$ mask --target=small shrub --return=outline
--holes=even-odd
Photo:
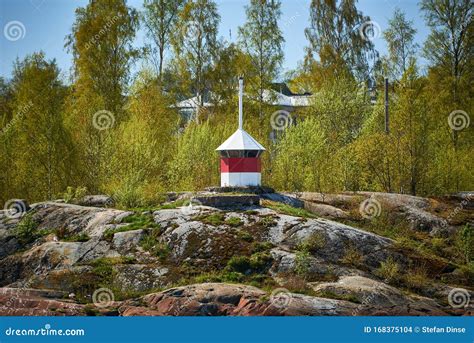
[[[256,242],[252,244],[252,252],[254,253],[267,251],[271,250],[274,246],[271,242]]]
[[[267,228],[275,226],[277,223],[274,217],[272,216],[262,216],[257,224],[266,228]]]
[[[468,224],[466,224],[460,231],[457,239],[457,243],[466,263],[467,264],[474,260],[474,227]]]
[[[400,267],[398,263],[391,257],[390,257],[385,261],[381,262],[379,267],[376,272],[379,276],[388,282],[394,282],[399,280],[400,276]]]
[[[270,267],[273,260],[270,254],[266,252],[260,252],[253,254],[250,258],[250,265],[253,273],[262,273],[264,272]]]
[[[364,258],[362,254],[360,253],[358,249],[353,246],[349,246],[345,251],[344,256],[341,258],[340,262],[348,265],[358,267],[363,266]]]
[[[56,230],[54,229],[48,228],[45,228],[37,230],[37,232],[38,236],[39,236],[43,237],[56,232]]]
[[[457,273],[460,277],[462,283],[468,285],[473,285],[474,283],[474,262],[470,262],[469,264],[460,266],[456,271]]]
[[[238,230],[237,233],[238,238],[244,241],[248,242],[252,242],[253,240],[253,239],[252,235],[248,232],[243,230]]]
[[[165,259],[168,257],[170,250],[166,244],[159,241],[159,237],[160,231],[156,229],[150,229],[147,233],[140,241],[140,245],[144,250],[148,251],[155,256],[161,259]]]
[[[199,216],[195,219],[207,224],[211,224],[209,225],[217,226],[221,225],[225,223],[224,216],[224,214],[220,212],[216,212],[209,215]]]
[[[93,268],[92,273],[98,277],[102,281],[100,282],[109,283],[112,281],[113,269],[112,265],[116,264],[114,260],[106,258],[99,258],[89,263]]]
[[[306,251],[310,253],[316,253],[326,245],[326,236],[321,232],[313,232],[312,234],[299,245],[297,249],[301,251]]]
[[[91,239],[90,238],[86,233],[81,233],[79,234],[70,236],[63,238],[63,241],[72,242],[85,242]]]
[[[291,206],[287,204],[277,202],[269,200],[262,200],[261,203],[262,206],[265,207],[272,209],[277,212],[293,216],[307,218],[317,218],[317,216],[310,212],[302,208],[296,208]]]
[[[243,225],[243,221],[240,218],[236,217],[230,217],[225,220],[225,223],[230,226],[235,227],[241,226]]]
[[[38,236],[37,229],[38,225],[33,219],[31,215],[25,215],[17,225],[15,234],[18,240],[22,244],[27,244],[35,240]]]
[[[234,271],[245,275],[262,273],[266,271],[270,266],[273,260],[270,254],[266,252],[259,252],[249,256],[234,256],[228,261],[227,265],[226,270],[230,271]]]
[[[58,239],[64,239],[66,236],[68,232],[67,233],[67,229],[66,227],[63,227],[56,229],[54,232]]]
[[[86,187],[82,187],[80,186],[76,188],[69,186],[68,186],[66,190],[61,196],[67,204],[68,203],[72,203],[76,202],[82,198],[87,194],[87,189]]]
[[[137,261],[132,257],[116,257],[110,258],[102,257],[104,258],[99,258],[92,261],[87,264],[93,267],[92,273],[96,276],[99,277],[100,281],[104,284],[109,284],[112,282],[113,272],[113,266],[119,264],[131,264]]]
[[[290,292],[295,293],[304,294],[313,296],[315,295],[315,291],[307,284],[306,280],[298,276],[293,275],[289,275],[285,278],[285,282],[282,286],[290,291]]]
[[[230,282],[239,283],[244,281],[244,275],[238,272],[222,271],[220,272],[214,272],[204,273],[197,276],[192,279],[192,283],[196,283],[217,282]],[[187,285],[190,282],[186,282]]]
[[[309,276],[309,275],[311,264],[310,256],[311,258],[310,252],[303,250],[296,252],[295,263],[295,271],[297,275],[305,279]]]
[[[427,275],[426,270],[421,268],[416,268],[418,269],[410,270],[404,277],[404,281],[407,287],[413,290],[418,291],[419,291],[427,287],[430,283],[430,281]]]
[[[160,228],[159,224],[155,223],[152,215],[139,214],[135,214],[124,218],[121,223],[129,223],[128,227],[129,231],[133,230],[149,228]]]
[[[136,208],[146,206],[143,194],[144,193],[142,185],[134,180],[127,179],[117,185],[113,188],[114,190],[113,197],[118,207],[126,209],[131,208]]]
[[[442,253],[443,251],[447,246],[446,240],[443,238],[441,238],[435,237],[431,239],[431,245],[434,251],[438,253]]]
[[[245,256],[232,256],[227,263],[227,268],[228,270],[238,272],[243,274],[247,274],[251,272],[251,266],[249,257]]]
[[[135,214],[130,216],[126,217],[122,220],[122,223],[126,223],[130,225],[128,225],[113,229],[109,229],[105,231],[103,236],[105,240],[110,241],[113,239],[113,235],[118,232],[122,232],[131,231],[142,229],[153,229],[155,234],[161,233],[161,227],[159,224],[155,223],[153,218],[151,215]]]

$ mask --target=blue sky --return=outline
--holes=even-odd
[[[13,61],[18,57],[21,59],[32,52],[43,50],[48,58],[55,58],[65,78],[68,76],[72,61],[72,57],[64,48],[65,36],[70,32],[74,17],[74,8],[88,4],[86,0],[0,0],[0,75],[10,79]],[[283,71],[295,68],[304,55],[304,47],[308,45],[303,31],[309,24],[309,8],[310,0],[282,0],[282,16],[280,24],[286,42],[284,47],[285,59],[283,67]],[[421,47],[429,32],[418,8],[418,0],[359,0],[358,7],[365,15],[369,15],[383,30],[387,27],[387,23],[395,8],[399,6],[406,14],[409,20],[413,20],[417,33],[416,40]],[[216,0],[221,18],[220,29],[220,36],[228,40],[235,41],[238,26],[243,24],[245,20],[245,6],[249,0]],[[5,33],[8,23],[16,21],[23,25],[20,36],[13,36],[14,40],[8,40]],[[386,54],[386,45],[382,37],[374,38],[375,45],[381,54]],[[128,5],[141,10],[143,0],[128,0]],[[144,33],[140,30],[135,41],[136,46],[142,46],[144,41]]]

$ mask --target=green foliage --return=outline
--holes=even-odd
[[[160,197],[159,193],[163,192],[166,179],[166,165],[171,157],[174,141],[173,136],[178,120],[178,114],[169,108],[171,100],[164,95],[159,88],[153,74],[145,68],[139,74],[132,87],[132,93],[128,100],[127,107],[129,111],[129,118],[117,129],[117,138],[113,146],[114,152],[110,159],[110,167],[113,172],[108,180],[107,191],[112,194],[119,206],[126,208],[133,208],[153,205],[157,203]]]
[[[212,0],[182,1],[145,0],[142,17],[147,33],[143,57],[132,44],[139,26],[139,14],[123,0],[93,1],[77,9],[71,33],[65,41],[73,56],[74,77],[70,85],[63,84],[57,64],[46,59],[43,53],[34,53],[15,63],[11,81],[0,77],[0,167],[3,171],[0,181],[0,202],[19,196],[32,202],[52,199],[55,193],[74,203],[85,186],[91,194],[103,193],[112,195],[121,208],[157,207],[166,191],[199,190],[219,183],[219,157],[215,150],[235,129],[237,105],[235,86],[237,75],[245,74],[247,98],[245,102],[245,128],[268,149],[262,156],[262,177],[265,184],[281,191],[335,192],[364,190],[433,195],[471,189],[474,182],[472,151],[474,144],[473,124],[456,131],[448,125],[449,114],[460,109],[472,117],[474,107],[472,49],[473,39],[470,1],[451,2],[446,5],[439,1],[423,0],[420,4],[431,32],[423,49],[427,58],[426,73],[419,73],[413,56],[416,49],[415,30],[401,11],[395,11],[384,34],[390,53],[372,66],[367,55],[373,53],[373,44],[353,29],[370,19],[360,12],[353,1],[332,3],[319,0],[310,3],[310,24],[305,33],[309,41],[308,55],[298,68],[284,76],[292,90],[313,92],[310,105],[290,113],[294,124],[283,131],[272,130],[270,119],[276,108],[264,102],[259,96],[277,77],[282,58],[282,36],[278,21],[281,16],[281,1],[251,1],[246,8],[246,21],[239,29],[238,44],[230,44],[217,38],[220,17],[217,4]],[[384,133],[384,106],[382,77],[392,73],[396,80],[390,79],[390,132]],[[173,104],[196,95],[200,108],[193,119],[180,115]],[[303,210],[266,202],[281,213],[311,218],[311,214]],[[130,67],[141,56],[157,67],[152,71],[147,63],[131,80]],[[96,113],[106,114],[109,126],[102,130],[94,120]],[[170,46],[173,51],[171,63],[162,64]],[[368,66],[374,71],[368,83]],[[215,103],[212,107],[203,106],[204,102]],[[376,96],[376,103],[370,104],[371,96]],[[446,247],[433,248],[446,253]]]
[[[53,196],[65,188],[67,183],[72,182],[71,175],[75,167],[73,143],[69,133],[65,128],[62,111],[62,105],[67,92],[59,77],[60,72],[55,62],[46,60],[43,52],[30,54],[22,60],[15,63],[12,82],[14,93],[10,103],[13,109],[13,117],[5,131],[0,134],[0,161],[7,164],[1,166],[5,171],[2,179],[7,182],[11,192],[15,192],[28,199],[51,200]]]
[[[311,257],[310,253],[306,250],[300,250],[296,253],[295,262],[295,271],[297,275],[303,278],[305,278],[309,275],[311,264]]]
[[[129,223],[128,227],[132,230],[147,228],[149,228],[160,229],[160,225],[154,222],[154,219],[152,215],[140,214],[134,214],[123,218],[122,223]]]
[[[31,214],[26,214],[20,221],[16,226],[15,235],[20,243],[24,245],[30,243],[35,240],[38,236],[37,227],[38,229],[38,223],[33,219]]]
[[[273,215],[268,215],[264,216],[260,216],[260,218],[258,222],[258,225],[267,228],[269,228],[276,225],[277,223]]]
[[[250,260],[249,257],[245,256],[234,256],[228,261],[227,266],[227,268],[232,271],[237,272],[242,274],[246,274],[251,272]]]
[[[179,14],[176,25],[178,29],[174,30],[171,40],[174,52],[173,66],[175,71],[180,77],[178,85],[181,93],[189,95],[189,91],[193,90],[198,97],[201,106],[204,102],[204,96],[207,85],[205,81],[212,67],[213,60],[218,48],[218,27],[220,20],[220,16],[217,9],[217,4],[211,0],[199,0],[195,1],[186,1],[183,9]],[[201,113],[198,113],[197,120]]]
[[[254,80],[250,80],[249,85],[250,91],[257,95],[260,103],[259,113],[262,118],[262,99],[264,90],[272,83],[277,75],[283,61],[283,48],[284,38],[278,24],[281,14],[281,3],[279,0],[270,2],[257,0],[251,0],[250,3],[246,8],[246,15],[247,19],[244,25],[239,28],[239,43],[245,52],[250,56],[251,64],[251,71],[246,71],[249,75],[255,74]]]
[[[307,238],[298,246],[298,250],[302,252],[306,252],[314,254],[317,253],[320,249],[324,248],[327,242],[326,237],[322,232],[312,232],[308,238]]]
[[[221,212],[216,212],[208,215],[205,215],[199,216],[195,219],[207,224],[209,224],[214,226],[218,226],[223,224],[226,223],[225,218],[225,214]]]
[[[301,217],[306,218],[316,218],[317,216],[301,208],[296,208],[292,206],[283,203],[271,201],[269,200],[262,200],[261,203],[262,206],[270,208],[277,212],[289,215]],[[273,218],[272,219],[273,223],[275,222]]]
[[[147,46],[150,59],[153,61],[161,78],[163,72],[165,52],[168,50],[170,39],[174,30],[180,29],[176,27],[179,13],[182,9],[182,7],[185,2],[184,0],[145,0],[143,5],[144,9],[142,17],[147,31],[147,35],[152,43]]]
[[[401,274],[400,265],[391,257],[389,257],[386,261],[382,261],[379,268],[377,269],[376,273],[382,278],[388,282],[392,283],[397,281],[401,278],[400,272]]]
[[[151,215],[136,214],[125,217],[122,221],[122,223],[130,224],[125,226],[121,226],[117,228],[111,229],[107,229],[104,233],[104,239],[111,241],[115,233],[119,232],[123,232],[136,230],[141,229],[151,229],[158,234],[161,232],[161,226],[155,223],[153,218]]]
[[[369,56],[374,53],[374,46],[371,40],[371,36],[368,27],[364,32],[366,36],[354,31],[354,27],[360,27],[366,24],[371,19],[356,8],[356,1],[345,1],[337,2],[321,0],[312,0],[310,8],[310,26],[305,30],[305,34],[309,41],[310,45],[308,50],[309,58],[313,59],[313,55],[318,55],[323,66],[327,68],[334,68],[337,76],[343,70],[352,71],[361,80],[366,80],[369,72]]]
[[[460,231],[458,235],[457,242],[459,248],[462,253],[465,260],[466,264],[468,264],[474,261],[474,227],[468,224],[466,224]]]
[[[91,239],[90,238],[86,233],[80,233],[80,234],[68,236],[63,238],[62,240],[64,241],[71,242],[85,242]]]
[[[262,252],[267,252],[271,250],[274,246],[271,242],[254,242],[252,245],[252,251],[253,253]]]
[[[243,221],[240,218],[236,217],[229,217],[231,218],[227,218],[225,221],[226,224],[229,225],[233,227],[238,227],[243,225]]]
[[[207,121],[199,125],[193,122],[188,125],[177,139],[176,148],[169,165],[168,176],[170,189],[178,191],[200,190],[209,185],[218,184],[219,170],[219,158],[215,150],[227,137],[222,133],[227,131],[230,134],[229,130],[222,129],[221,124],[212,125]]]
[[[77,201],[84,197],[87,193],[87,188],[85,187],[79,187],[75,188],[70,186],[68,186],[65,191],[61,196],[65,201],[67,203],[72,203]]]
[[[253,241],[253,237],[249,232],[242,230],[238,230],[237,232],[237,236],[244,241],[248,242],[252,242]]]
[[[221,282],[240,283],[244,281],[244,275],[238,272],[234,272],[230,271],[232,272],[221,272],[207,273],[201,274],[194,278],[193,282],[197,283],[216,282]]]
[[[320,191],[325,188],[327,169],[327,164],[324,156],[327,156],[327,149],[326,140],[320,124],[320,121],[313,117],[309,117],[301,123],[286,130],[278,144],[276,156],[273,164],[272,177],[272,181],[277,188],[289,191],[300,191],[304,190],[313,191]]]
[[[267,270],[271,266],[272,258],[269,253],[265,252],[257,252],[250,256],[234,256],[228,261],[227,265],[226,270],[240,273],[245,275],[252,274],[257,274],[262,273]]]
[[[395,77],[400,77],[406,70],[411,59],[413,59],[417,49],[417,45],[414,42],[416,31],[413,26],[413,22],[406,19],[405,15],[398,7],[394,12],[393,16],[389,21],[389,28],[383,32],[384,37],[388,44],[390,66]]]
[[[420,291],[425,289],[430,285],[431,281],[428,277],[427,274],[426,270],[423,268],[415,268],[417,269],[410,270],[405,274],[403,280],[405,285],[409,288],[415,291]]]
[[[345,249],[344,254],[340,261],[341,263],[356,267],[360,267],[364,265],[364,258],[360,251],[358,249],[351,245],[352,246],[349,246]]]
[[[149,251],[153,255],[163,260],[167,258],[170,252],[169,247],[164,243],[159,241],[160,229],[152,229],[147,231],[147,234],[140,240],[140,245],[144,250]]]

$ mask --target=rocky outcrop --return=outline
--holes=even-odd
[[[323,280],[329,277],[334,278],[351,275],[367,275],[369,274],[358,269],[339,265],[333,263],[329,263],[321,258],[313,256],[309,256],[305,262],[307,270],[307,279],[312,279]],[[270,272],[276,277],[279,275],[297,274],[297,254],[283,250],[279,248],[275,248],[270,251],[274,261],[274,262]]]
[[[357,192],[338,194],[331,194],[304,192],[290,195],[303,202],[305,209],[323,217],[333,219],[353,219],[360,220],[364,215],[362,208],[364,201],[371,201],[377,208],[376,213],[368,217],[372,218],[382,215],[406,222],[412,230],[426,232],[435,237],[447,237],[457,229],[453,226],[462,224],[457,218],[460,213],[474,221],[473,214],[466,211],[474,207],[472,192],[463,192],[449,196],[430,199],[404,194],[372,192]]]
[[[84,206],[97,207],[109,207],[113,206],[115,202],[113,198],[109,196],[105,195],[88,195],[83,197],[78,201],[78,205]]]
[[[389,248],[393,245],[393,241],[387,238],[351,227],[346,225],[323,219],[309,219],[305,222],[297,225],[288,230],[282,244],[294,249],[299,245],[310,240],[317,240],[314,253],[321,257],[325,260],[333,263],[338,262],[344,258],[349,250],[359,254],[365,265],[374,268],[378,267],[381,261],[385,261],[391,254]]]
[[[272,294],[269,298],[267,293],[257,288],[249,286],[211,283],[186,286],[170,289],[163,292],[150,294],[142,298],[142,303],[146,306],[133,306],[133,304],[123,304],[119,310],[122,315],[162,315],[185,316],[274,316],[297,315],[349,315],[357,306],[347,301],[319,298],[286,292]]]
[[[84,305],[78,304],[71,301],[59,300],[63,295],[63,294],[56,292],[27,289],[0,288],[0,313],[4,316],[81,316],[86,315],[84,309]]]
[[[344,300],[298,294],[280,288],[270,294],[260,289],[250,286],[236,284],[208,283],[184,286],[170,289],[131,300],[119,301],[110,300],[104,303],[78,304],[73,295],[50,290],[0,288],[0,311],[1,315],[20,316],[28,315],[39,316],[72,316],[83,315],[134,316],[331,316],[344,315],[348,316],[361,315],[447,315],[429,299],[417,297],[408,300],[397,292],[378,285],[367,285],[367,281],[363,281],[361,288],[347,286],[346,289],[360,294],[373,290],[375,295],[368,294],[364,301],[357,303]],[[342,297],[348,293],[341,293],[341,287],[330,288],[336,292],[332,296],[338,295]],[[383,303],[377,303],[377,298]]]
[[[124,254],[134,251],[138,247],[140,242],[146,234],[145,229],[137,229],[139,230],[134,230],[114,233],[112,241],[112,246],[118,251]]]
[[[118,265],[114,267],[115,278],[114,279],[115,284],[124,291],[130,291],[143,292],[165,287],[167,283],[166,277],[169,270],[165,267],[158,264],[153,264],[149,265],[143,264],[124,264],[122,265]]]
[[[100,236],[108,229],[113,229],[128,212],[114,209],[105,209],[101,208],[80,206],[78,205],[48,202],[37,204],[33,207],[35,211],[33,215],[33,220],[39,223],[38,229],[49,229],[53,228],[60,231],[70,234],[77,234],[84,233],[91,237],[96,236]]]
[[[33,204],[30,210],[15,219],[0,210],[0,286],[4,287],[0,293],[0,314],[15,315],[90,315],[94,314],[123,315],[437,315],[470,313],[468,309],[454,309],[446,302],[453,287],[469,283],[469,275],[442,257],[429,256],[373,232],[385,233],[367,226],[371,232],[362,229],[369,219],[361,219],[359,212],[360,202],[370,198],[381,202],[382,209],[399,218],[417,234],[423,237],[433,234],[453,207],[453,203],[443,203],[439,200],[375,193],[324,195],[314,193],[286,194],[271,193],[270,199],[298,208],[280,213],[280,208],[270,201],[262,202],[267,207],[251,206],[224,210],[191,202],[191,206],[172,208],[143,212],[122,211],[117,209],[52,202]],[[380,266],[388,261],[395,265],[399,274],[415,265],[434,275],[442,274],[443,280],[451,286],[434,281],[420,291],[415,283],[412,288],[401,283],[405,275],[397,275],[399,283],[388,284],[381,277]],[[103,307],[92,304],[94,290],[105,286],[114,292],[118,301]],[[315,218],[298,205],[303,203],[312,205],[312,214],[319,212],[324,218]],[[262,286],[269,291],[241,284],[231,284],[227,282],[236,282]],[[471,213],[464,210],[463,215],[469,220]],[[291,213],[302,213],[303,217],[296,216]],[[458,219],[449,222],[465,223]],[[17,292],[12,301],[11,292]]]
[[[317,215],[329,218],[336,219],[348,219],[350,218],[350,214],[346,211],[340,209],[334,206],[329,205],[325,204],[321,204],[309,202],[305,202],[304,207],[307,210]]]
[[[313,287],[317,294],[322,294],[334,296],[342,298],[350,298],[358,303],[379,308],[377,311],[384,311],[387,313],[399,313],[403,311],[412,315],[447,315],[437,303],[430,299],[417,296],[408,296],[404,294],[399,290],[382,282],[365,277],[359,276],[343,276],[336,282],[314,284]]]

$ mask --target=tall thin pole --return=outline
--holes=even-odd
[[[239,129],[243,129],[243,77],[239,77]]]
[[[385,133],[388,134],[389,134],[389,83],[388,78],[385,78],[384,82],[385,102]]]

